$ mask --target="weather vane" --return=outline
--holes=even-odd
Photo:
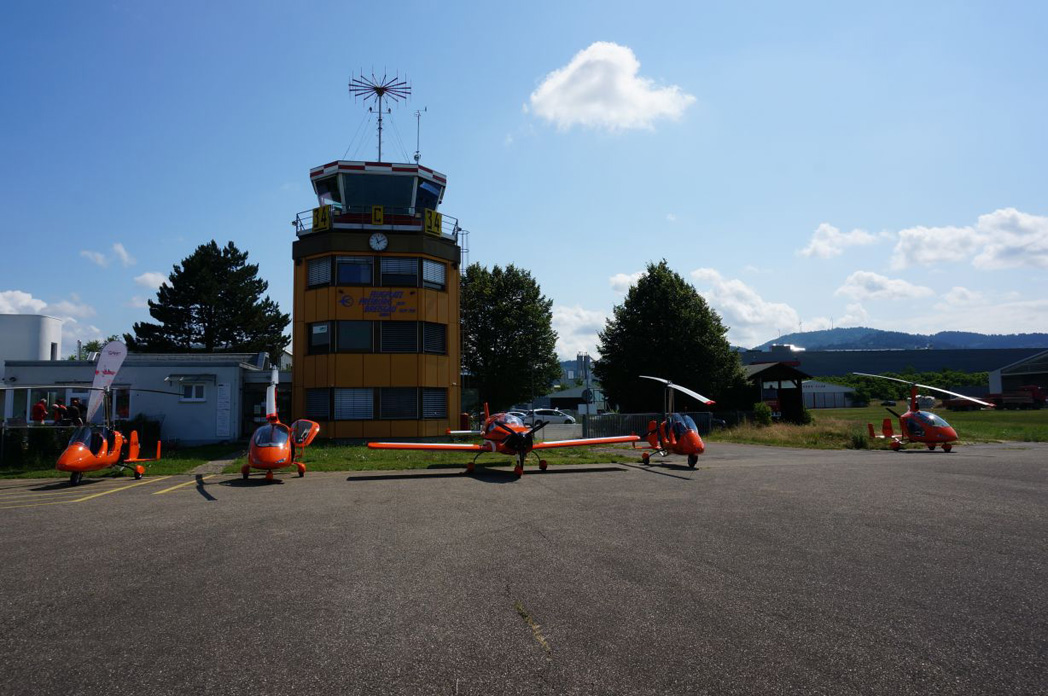
[[[384,111],[383,100],[388,99],[398,102],[402,99],[406,100],[411,94],[411,86],[407,81],[396,76],[388,77],[384,73],[381,78],[377,78],[373,72],[370,77],[366,77],[362,74],[357,77],[352,77],[348,86],[349,93],[356,98],[361,96],[365,103],[372,98],[376,103],[378,118],[378,161],[382,161],[382,143],[383,115]],[[384,113],[390,113],[388,107]]]

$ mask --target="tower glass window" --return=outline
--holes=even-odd
[[[386,321],[380,323],[380,351],[386,353],[413,353],[418,352],[418,323],[411,321]]]
[[[326,388],[309,388],[305,390],[305,417],[321,420],[328,420],[330,413],[330,389]]]
[[[418,389],[413,387],[388,387],[379,389],[379,419],[418,419]]]
[[[446,282],[447,266],[443,263],[434,261],[427,259],[422,259],[423,282],[423,286],[428,288],[444,290],[446,286]]]
[[[331,348],[331,336],[330,327],[328,322],[321,322],[308,325],[309,342],[308,351],[309,354],[322,354],[329,353]]]
[[[386,257],[381,259],[381,284],[385,286],[399,286],[416,287],[418,283],[418,258]]]
[[[447,344],[446,335],[447,329],[446,325],[437,323],[425,322],[422,324],[423,340],[423,352],[430,353],[443,354],[447,352]]]
[[[307,279],[307,285],[310,287],[329,285],[331,281],[331,261],[330,257],[323,257],[309,260],[308,264]]]
[[[373,333],[372,322],[355,320],[351,321],[343,320],[337,322],[337,336],[336,351],[341,352],[371,352],[373,348]]]
[[[371,285],[373,277],[373,257],[347,257],[343,256],[336,259],[337,281],[339,285]]]
[[[374,413],[374,399],[373,388],[335,388],[334,393],[334,404],[335,412],[334,416],[336,420],[372,420]]]

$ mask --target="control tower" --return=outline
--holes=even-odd
[[[292,246],[294,268],[293,343],[293,413],[320,422],[322,436],[333,438],[428,437],[441,435],[449,428],[457,428],[461,401],[460,378],[459,221],[439,212],[447,177],[423,165],[379,162],[337,161],[311,169],[310,178],[319,206],[296,216],[296,240]]]

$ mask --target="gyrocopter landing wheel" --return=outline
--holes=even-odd
[[[272,481],[274,478],[274,473],[272,469],[266,471],[265,477],[267,481]]]
[[[698,459],[698,454],[689,454],[687,460],[688,466],[692,468],[696,467]]]
[[[901,444],[897,441],[892,441],[890,448],[894,451],[899,451],[901,448]]]
[[[473,474],[475,471],[475,463],[471,461],[467,464],[466,469],[466,473],[469,474]]]
[[[299,478],[304,477],[306,470],[306,466],[301,463],[296,463],[297,470]]]
[[[929,451],[934,451],[936,446],[935,445],[934,443],[929,443],[928,442],[927,447]]]
[[[943,451],[948,453],[951,452],[952,448],[952,444],[950,443],[944,443],[942,446]]]
[[[242,480],[246,480],[249,478],[250,468],[248,465],[242,465],[241,470]]]
[[[544,459],[540,459],[539,464],[540,470],[544,471],[547,470],[548,466],[548,462]]]
[[[141,480],[143,477],[145,469],[143,465],[136,465],[133,469],[134,480]]]
[[[70,476],[70,485],[78,485],[81,481],[83,477],[82,472],[72,472]]]
[[[642,462],[645,466],[650,464],[650,455],[647,453],[643,453],[642,456]]]
[[[514,472],[515,476],[519,478],[522,477],[523,473],[523,467],[522,465],[518,463],[514,468]]]

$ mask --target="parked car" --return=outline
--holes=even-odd
[[[526,425],[532,425],[537,421],[542,421],[552,424],[573,424],[576,422],[573,417],[558,410],[554,409],[536,409],[526,413],[524,417],[524,421]]]
[[[523,422],[527,416],[526,412],[516,411],[507,411],[505,415],[512,416],[518,418]]]
[[[885,400],[881,402],[881,406],[895,406],[896,402],[893,400]]]

